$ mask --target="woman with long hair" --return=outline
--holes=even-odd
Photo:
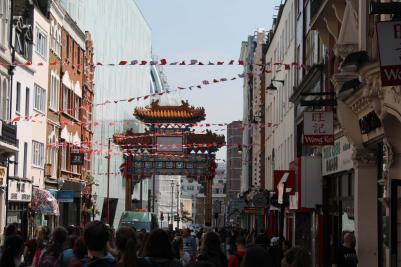
[[[184,245],[183,238],[180,236],[176,236],[178,237],[175,237],[172,243],[172,245],[174,256],[177,259],[185,266],[187,264],[191,261],[191,257],[189,253],[185,251],[184,250]]]
[[[179,261],[175,259],[168,234],[164,231],[160,229],[152,231],[147,242],[145,250],[145,260],[150,263],[151,266],[167,267],[180,267],[183,265]]]
[[[226,267],[228,266],[228,262],[227,258],[224,254],[221,249],[220,243],[220,239],[217,233],[213,232],[209,232],[205,234],[200,252],[200,254],[198,257],[198,261],[205,261],[211,263],[213,266],[218,267]]]
[[[60,255],[62,254],[66,244],[68,234],[65,228],[61,227],[56,227],[53,232],[50,243],[47,249],[43,254],[41,257],[39,264],[40,267],[48,267],[55,266],[59,260],[60,259]],[[61,265],[61,262],[58,263]]]
[[[123,226],[118,229],[116,233],[116,247],[118,251],[118,260],[117,267],[140,267],[151,266],[147,262],[142,259],[137,257],[137,253],[138,247],[136,235],[135,231],[129,227]]]
[[[267,250],[261,246],[257,245],[247,249],[244,257],[240,266],[243,267],[252,267],[256,266],[271,267],[278,267],[275,263],[271,258]]]
[[[3,254],[0,261],[0,266],[15,267],[20,267],[25,266],[23,262],[22,264],[21,258],[23,251],[24,247],[24,243],[23,238],[19,235],[14,235],[8,236],[6,240],[4,245]]]

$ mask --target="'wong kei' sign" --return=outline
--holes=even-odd
[[[304,112],[304,136],[303,140],[305,145],[321,146],[330,145],[334,145],[334,136],[333,115],[333,111],[312,111],[310,112]]]
[[[383,86],[394,86],[401,85],[401,21],[386,21],[384,22],[379,22],[377,25],[377,31],[379,44],[381,72],[381,78]]]

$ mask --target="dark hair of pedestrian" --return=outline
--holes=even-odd
[[[217,233],[213,232],[209,232],[207,233],[206,233],[204,238],[201,250],[201,255],[207,255],[216,254],[220,252],[221,252],[220,243],[220,239]]]
[[[59,255],[62,251],[65,243],[66,242],[68,233],[64,227],[56,227],[53,231],[51,236],[51,240],[47,250],[46,249],[46,254],[55,255],[55,256]]]
[[[262,247],[258,246],[253,246],[249,248],[248,248],[242,261],[241,266],[242,267],[250,267],[261,266],[261,263],[263,263],[265,267],[276,267],[271,258],[267,250]]]
[[[176,259],[180,259],[180,249],[184,248],[183,247],[183,239],[180,235],[179,237],[176,237],[172,242],[172,247],[174,255],[174,256]]]
[[[97,221],[92,221],[87,224],[84,230],[84,239],[88,250],[97,251],[97,252],[104,251],[106,248],[107,243],[109,239],[109,232],[107,227],[103,222]]]
[[[198,261],[196,262],[192,262],[184,266],[187,267],[212,267],[214,266],[210,263],[206,261]]]
[[[18,230],[18,225],[16,223],[12,223],[12,224],[7,225],[4,231],[4,235],[7,236],[5,237],[17,234]]]
[[[76,258],[81,260],[82,259],[84,258],[87,253],[87,250],[85,242],[83,237],[78,237],[75,241],[73,247],[73,253]]]
[[[137,240],[138,246],[138,251],[137,255],[140,257],[144,257],[145,256],[146,246],[149,239],[150,234],[148,233],[138,232]]]
[[[236,242],[235,240],[236,244],[239,244],[244,246],[246,245],[246,241],[244,237],[245,236],[240,235],[238,237],[237,235]]]
[[[308,251],[304,248],[299,246],[295,246],[287,251],[284,256],[284,260],[288,266],[295,267],[310,267],[312,266],[312,262],[311,257]]]
[[[4,246],[3,254],[0,261],[0,266],[15,267],[15,263],[14,259],[21,256],[22,255],[24,242],[22,237],[19,235],[13,234],[15,235],[8,236],[5,241]]]
[[[135,231],[131,228],[130,227],[122,226],[117,230],[116,235],[116,244],[118,251],[119,249],[120,257],[119,262],[121,265],[119,266],[130,267],[134,266],[136,265],[137,257],[137,240]]]
[[[170,242],[170,240],[168,234],[164,231],[160,229],[157,229],[152,231],[147,242],[145,252],[145,256],[149,257],[160,258],[169,259],[173,259],[174,257]]]

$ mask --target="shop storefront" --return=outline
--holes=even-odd
[[[60,214],[59,223],[60,225],[65,226],[74,225],[79,226],[81,222],[81,196],[83,187],[82,183],[73,181],[66,181],[61,187],[57,194],[57,199],[59,203]]]
[[[352,153],[353,149],[348,140],[344,135],[336,139],[333,146],[327,146],[323,148],[322,153],[323,192],[324,236],[325,266],[330,266],[330,259],[332,258],[333,248],[341,244],[343,233],[355,231],[354,214],[354,179]]]
[[[30,181],[26,179],[15,179],[11,176],[8,182],[8,199],[7,220],[6,218],[7,224],[17,223],[22,233],[25,237],[29,237],[32,232],[32,223],[30,219],[30,205],[32,194],[32,185]]]

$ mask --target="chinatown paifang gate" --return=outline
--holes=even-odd
[[[183,101],[180,106],[161,106],[158,100],[154,100],[149,106],[136,108],[134,114],[136,118],[149,127],[144,133],[134,133],[130,130],[123,134],[114,134],[114,141],[124,152],[125,163],[122,172],[127,182],[125,210],[133,210],[131,198],[133,187],[143,179],[153,178],[153,188],[155,188],[155,175],[177,175],[195,179],[205,187],[205,226],[211,226],[212,220],[212,181],[215,175],[216,166],[215,159],[215,154],[225,143],[225,135],[218,135],[208,131],[202,134],[193,132],[191,128],[201,121],[205,119],[205,108],[195,108]],[[154,197],[151,204],[154,210]]]

